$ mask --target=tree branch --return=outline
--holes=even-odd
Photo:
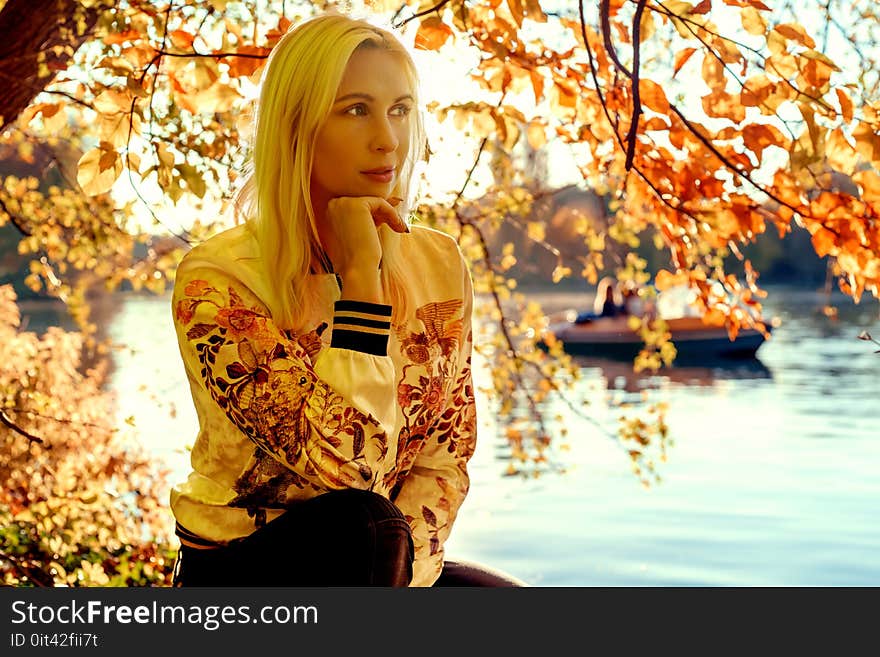
[[[628,172],[632,168],[639,120],[642,110],[640,99],[640,23],[645,6],[647,0],[639,0],[634,16],[632,29],[633,39],[633,72],[631,76],[631,84],[633,103],[633,113],[627,139],[627,144],[625,168]]]
[[[0,423],[6,426],[10,429],[26,438],[31,442],[42,444],[44,441],[39,437],[29,433],[20,427],[0,408]]]

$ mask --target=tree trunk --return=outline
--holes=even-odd
[[[75,16],[79,3],[74,0],[8,0],[0,13],[0,132],[10,125],[53,78],[52,74],[39,78],[39,52],[46,52],[46,63],[52,71],[63,69],[72,56],[70,49],[57,54],[52,51],[53,46],[71,45],[74,52],[89,35],[100,13],[93,8],[82,13],[86,28],[83,35],[77,35]]]

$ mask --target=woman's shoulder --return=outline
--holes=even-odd
[[[246,224],[240,224],[217,233],[192,248],[182,259],[178,267],[178,271],[183,269],[202,268],[218,268],[232,274],[238,269],[257,257],[256,242],[251,232]]]
[[[418,224],[411,226],[412,241],[419,257],[434,258],[449,264],[462,262],[463,257],[456,239],[450,234],[435,228]]]

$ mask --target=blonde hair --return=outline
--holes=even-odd
[[[250,172],[236,200],[236,209],[245,219],[258,244],[264,274],[277,284],[270,286],[273,298],[265,299],[274,320],[282,329],[301,327],[309,303],[307,282],[311,263],[323,261],[310,192],[314,147],[318,131],[330,111],[350,57],[361,48],[377,48],[401,56],[414,99],[408,154],[391,195],[404,199],[397,209],[406,218],[413,203],[413,173],[416,165],[423,157],[425,141],[424,125],[418,98],[418,75],[414,61],[402,43],[389,31],[362,20],[335,13],[326,13],[306,20],[293,27],[277,44],[268,58],[257,103],[254,140]],[[407,273],[399,249],[400,236],[383,224],[378,229],[383,251],[381,276],[396,318],[404,316],[408,303],[403,282]]]

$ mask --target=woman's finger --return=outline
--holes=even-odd
[[[405,220],[401,217],[395,209],[394,205],[398,204],[403,200],[394,198],[387,200],[377,198],[378,202],[375,206],[371,205],[372,214],[377,224],[381,223],[385,223],[394,231],[404,233],[410,233],[409,227]],[[393,206],[391,200],[398,200]]]

